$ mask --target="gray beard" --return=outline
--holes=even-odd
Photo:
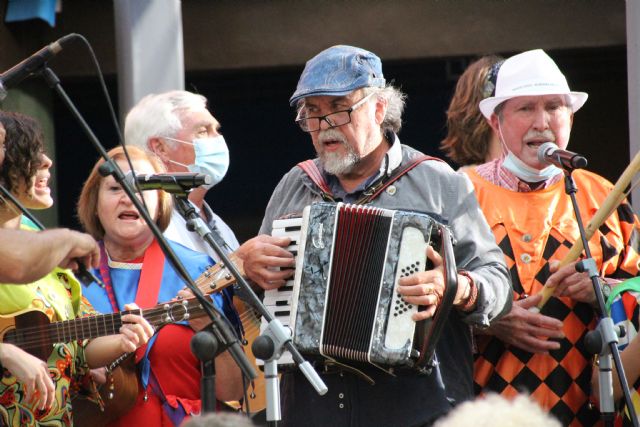
[[[321,164],[326,172],[336,176],[346,174],[352,171],[361,159],[348,144],[343,144],[347,151],[344,155],[335,152],[329,153],[319,153],[319,157]]]

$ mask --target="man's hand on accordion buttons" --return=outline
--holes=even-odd
[[[247,277],[264,289],[272,289],[277,288],[285,284],[286,280],[293,276],[293,269],[295,265],[293,254],[286,249],[290,242],[289,237],[275,237],[267,235],[260,235],[245,242],[236,252],[238,256],[243,262],[243,268]]]
[[[399,279],[398,291],[407,303],[426,307],[425,309],[414,314],[412,320],[417,321],[427,319],[433,316],[438,305],[442,299],[445,289],[444,270],[442,257],[429,245],[427,251],[427,258],[432,261],[434,268],[431,270],[419,272]]]

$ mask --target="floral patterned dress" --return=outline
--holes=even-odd
[[[98,398],[93,384],[89,379],[89,369],[86,363],[84,351],[89,340],[79,342],[59,343],[54,345],[48,360],[49,371],[55,386],[55,399],[52,406],[44,410],[40,410],[25,401],[25,388],[8,370],[4,369],[0,385],[0,425],[17,426],[72,426],[72,395],[88,385],[91,390],[85,392]],[[37,281],[27,285],[0,284],[0,316],[6,317],[32,310],[38,310],[45,314],[51,322],[67,320],[95,313],[91,307],[81,296],[80,285],[70,271],[56,268],[51,273]]]

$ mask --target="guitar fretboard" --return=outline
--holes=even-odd
[[[122,317],[127,314],[140,314],[140,310],[126,311],[108,314],[91,316],[70,320],[53,323],[49,325],[48,332],[53,342],[70,342],[76,340],[90,339],[102,336],[109,335],[118,334],[120,328],[123,324]]]
[[[123,324],[122,317],[127,314],[136,314],[141,315],[156,329],[164,324],[184,321],[192,318],[204,316],[205,311],[194,298],[186,300],[168,302],[145,310],[130,310],[106,314],[93,315],[81,318],[52,323],[48,323],[48,319],[44,313],[40,312],[42,317],[33,317],[33,313],[28,313],[17,316],[29,316],[27,323],[23,322],[20,327],[14,327],[15,318],[10,320],[7,328],[2,325],[1,331],[6,331],[2,336],[2,342],[11,343],[25,350],[36,349],[41,346],[95,338],[108,335],[118,334]],[[234,283],[235,279],[221,262],[210,267],[195,280],[197,287],[205,294],[220,291]],[[243,275],[242,261],[233,255],[229,257],[239,271]]]
[[[205,312],[194,298],[165,304],[145,310],[130,310],[107,314],[94,315],[65,321],[55,322],[45,326],[23,327],[7,332],[3,338],[3,342],[14,344],[24,349],[36,348],[44,343],[64,343],[79,340],[91,339],[103,336],[118,334],[123,324],[122,317],[128,314],[135,314],[143,316],[155,329],[165,324],[181,321],[200,316]]]

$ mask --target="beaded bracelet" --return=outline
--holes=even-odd
[[[461,306],[459,306],[459,309],[466,312],[471,310],[475,304],[477,300],[478,292],[477,286],[476,286],[475,282],[471,276],[467,271],[462,270],[458,272],[458,274],[465,277],[469,280],[469,286],[470,290],[469,295],[465,303]]]

